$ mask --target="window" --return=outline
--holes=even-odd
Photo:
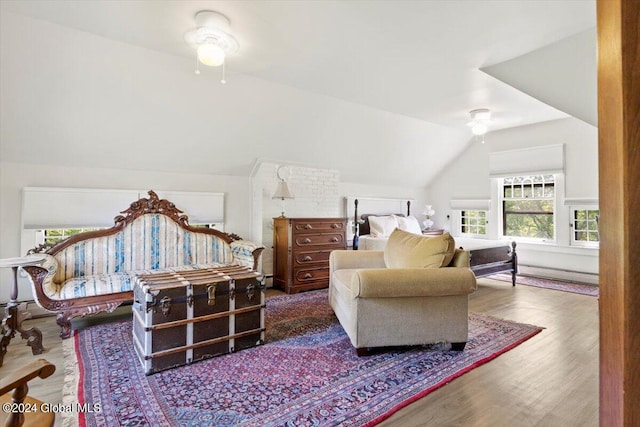
[[[487,212],[478,210],[461,210],[460,233],[467,235],[486,235],[487,233],[486,224],[487,226]]]
[[[502,185],[503,236],[518,237],[543,240],[555,240],[554,224],[555,189],[554,175],[536,175],[534,176],[523,176],[503,178]]]
[[[101,228],[69,228],[67,229],[46,229],[41,231],[43,238],[43,243],[50,245],[53,245],[73,235],[78,234],[82,232],[98,230]]]
[[[599,232],[598,228],[599,214],[599,210],[592,207],[573,207],[571,210],[571,218],[572,236],[571,243],[575,245],[590,246],[597,246],[599,242]]]
[[[216,229],[216,230],[224,232],[224,223],[198,223],[194,224],[189,224],[191,227],[198,228]]]

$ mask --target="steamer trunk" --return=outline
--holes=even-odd
[[[259,273],[243,267],[221,267],[186,271],[145,274],[136,276],[134,287],[133,324],[134,347],[146,374],[151,374],[159,371],[262,344],[264,340],[264,279]]]

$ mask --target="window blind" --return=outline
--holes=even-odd
[[[148,197],[147,190],[123,190],[101,189],[71,188],[23,187],[22,208],[23,229],[30,229],[92,227],[109,227],[114,225],[114,217],[129,207],[131,203],[142,197]],[[188,215],[190,224],[203,223],[224,223],[224,193],[162,191],[156,191],[160,199],[169,199],[176,207]]]
[[[490,200],[480,199],[455,199],[450,201],[450,208],[456,210],[471,210],[488,211],[490,210],[491,202]]]
[[[490,153],[490,177],[495,178],[511,176],[564,173],[564,144],[558,144],[556,145],[540,146],[514,150],[502,151]]]

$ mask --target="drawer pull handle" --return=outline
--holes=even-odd
[[[303,259],[303,261],[308,262],[313,260],[311,256],[305,256]]]
[[[302,242],[307,244],[311,243],[311,239],[307,238]]]
[[[340,227],[340,225],[336,223],[333,223],[331,226],[331,228],[336,229]]]
[[[309,279],[313,277],[314,276],[310,273],[306,273],[303,277],[305,279]]]
[[[311,224],[305,224],[303,228],[307,230],[311,229],[313,228]]]
[[[337,237],[333,237],[331,240],[331,242],[339,242],[339,239]]]

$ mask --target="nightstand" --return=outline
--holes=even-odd
[[[422,234],[426,236],[434,236],[441,235],[445,232],[444,231],[443,229],[425,229],[427,230],[422,230]]]

